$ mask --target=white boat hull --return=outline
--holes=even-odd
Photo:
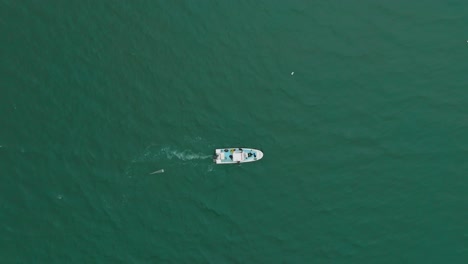
[[[257,161],[263,158],[263,153],[261,150],[249,148],[225,148],[221,149],[216,149],[213,157],[213,161],[217,164],[235,164],[251,162]]]

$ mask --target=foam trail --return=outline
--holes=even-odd
[[[167,149],[163,149],[163,151],[166,154],[167,158],[171,159],[175,157],[176,158],[185,161],[199,159],[207,159],[213,157],[210,155],[204,155],[197,153],[195,153],[189,150],[182,151]]]
[[[132,163],[160,161],[164,159],[172,160],[175,159],[185,161],[199,160],[212,158],[212,155],[204,155],[207,153],[197,153],[192,151],[188,149],[183,150],[179,150],[175,148],[169,147],[158,148],[152,145],[148,146],[142,154],[132,159]]]
[[[149,174],[155,174],[164,173],[164,169],[160,169],[160,170],[155,171]]]

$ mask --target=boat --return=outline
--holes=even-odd
[[[261,150],[250,148],[222,148],[220,149],[215,149],[215,152],[213,156],[213,162],[217,164],[234,164],[250,162],[257,161],[263,158],[263,153]]]

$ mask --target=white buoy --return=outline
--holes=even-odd
[[[291,72],[291,75],[294,75],[294,72]]]

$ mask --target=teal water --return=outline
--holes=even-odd
[[[32,1],[0,0],[0,124],[0,263],[468,263],[468,109],[468,34],[468,4],[464,1],[278,1]],[[213,165],[210,157],[214,148],[234,146],[261,148],[266,155],[262,161],[239,166]],[[165,173],[149,174],[163,168]]]

